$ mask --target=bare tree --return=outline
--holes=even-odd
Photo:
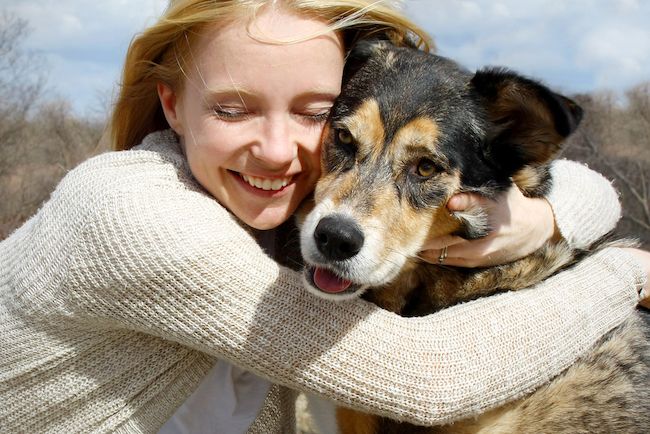
[[[650,83],[643,83],[626,92],[626,100],[622,101],[613,93],[602,93],[587,95],[579,95],[575,97],[585,110],[585,119],[578,131],[567,144],[564,156],[583,161],[612,180],[620,191],[623,208],[623,218],[618,228],[619,234],[639,238],[646,248],[650,248]]]
[[[45,100],[41,92],[44,81],[41,71],[45,71],[43,59],[24,49],[21,44],[29,34],[28,22],[6,12],[0,12],[0,205],[0,239],[4,238],[16,227],[36,211],[62,177],[79,162],[100,151],[97,146],[104,127],[104,119],[99,115],[92,118],[82,118],[74,114],[68,100]]]
[[[3,10],[0,14],[0,155],[0,174],[5,173],[15,162],[15,147],[20,143],[21,137],[27,126],[28,114],[37,102],[43,86],[43,79],[39,72],[42,60],[33,54],[23,49],[21,45],[29,31],[27,22]]]

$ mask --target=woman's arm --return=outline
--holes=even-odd
[[[438,424],[475,414],[528,393],[559,373],[632,312],[637,301],[637,289],[645,277],[627,252],[615,249],[605,250],[530,290],[505,294],[464,304],[424,318],[402,318],[360,300],[339,304],[315,298],[302,289],[301,275],[275,264],[221,206],[201,192],[184,190],[173,184],[142,185],[125,180],[126,188],[97,198],[89,194],[96,203],[76,205],[93,207],[72,250],[73,256],[63,294],[57,297],[66,315],[112,327],[127,328],[162,337],[227,360],[283,385],[321,395],[348,406],[420,424]]]

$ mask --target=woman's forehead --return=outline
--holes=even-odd
[[[286,69],[302,62],[310,62],[315,69],[329,63],[343,63],[343,45],[338,35],[329,28],[328,24],[321,21],[278,10],[265,12],[258,16],[252,21],[240,19],[232,21],[226,25],[212,25],[204,29],[191,53],[191,61],[200,67],[214,67],[225,63],[232,68],[238,65],[244,68],[261,67]]]
[[[275,11],[262,14],[252,23],[247,20],[234,21],[225,26],[213,25],[204,29],[190,55],[188,77],[192,83],[205,90],[216,93],[223,89],[233,89],[250,90],[252,94],[266,93],[274,86],[275,93],[290,92],[316,92],[338,94],[344,61],[342,41],[324,22],[286,12]],[[286,43],[272,42],[293,38],[295,42]]]

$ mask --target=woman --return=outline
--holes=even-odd
[[[459,306],[426,318],[402,319],[361,301],[337,305],[312,297],[303,290],[299,274],[270,260],[255,239],[273,251],[265,231],[285,223],[317,180],[320,129],[339,88],[345,51],[357,39],[381,32],[399,43],[412,32],[425,36],[393,10],[365,1],[185,1],[174,1],[161,20],[134,40],[127,56],[122,88],[111,123],[115,147],[130,151],[106,154],[87,161],[68,175],[38,213],[0,245],[0,345],[3,355],[0,385],[0,428],[4,431],[82,431],[153,432],[174,415],[165,429],[209,429],[215,432],[291,432],[294,394],[282,386],[323,395],[344,404],[421,424],[445,423],[496,406],[548,381],[634,310],[645,275],[630,253],[610,248],[529,291],[503,295]],[[577,222],[559,212],[574,181],[591,183],[581,194],[595,201],[614,194],[602,179],[578,166],[560,164],[554,172],[579,171],[560,181],[551,196],[561,232],[580,243],[606,229],[595,214]],[[615,216],[619,209],[612,204],[598,212]],[[207,409],[201,410],[201,396],[214,396]],[[542,229],[548,235],[552,220]]]

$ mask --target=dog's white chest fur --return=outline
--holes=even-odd
[[[332,402],[310,394],[306,394],[309,411],[315,426],[319,433],[324,434],[338,434],[339,432],[336,420],[336,407]]]

